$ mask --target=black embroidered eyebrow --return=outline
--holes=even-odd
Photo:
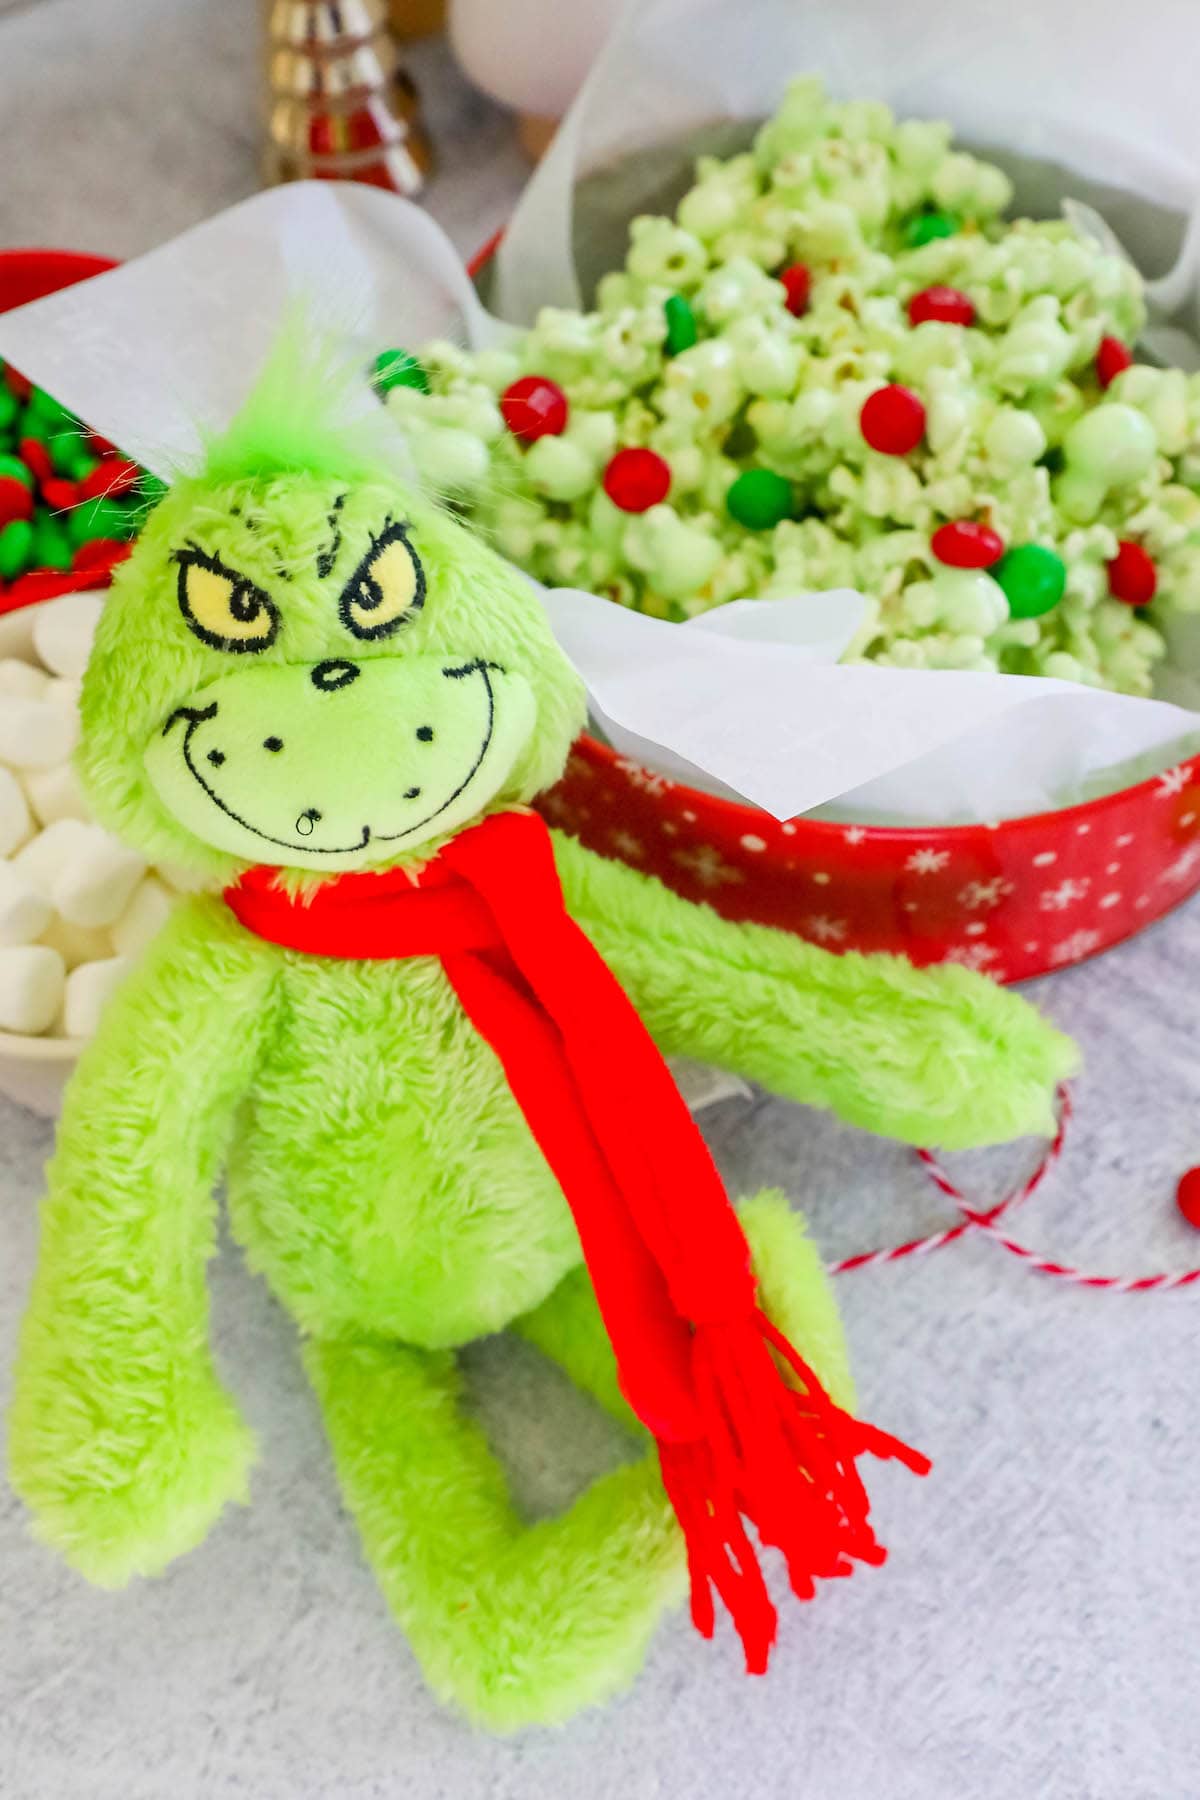
[[[320,553],[317,559],[316,568],[319,577],[324,578],[329,575],[336,561],[342,542],[339,515],[348,496],[344,492],[335,498],[328,517],[328,523],[332,533],[332,540],[329,546]]]

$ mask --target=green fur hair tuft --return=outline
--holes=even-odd
[[[385,409],[375,399],[363,369],[344,349],[314,330],[306,314],[298,308],[290,314],[276,336],[250,392],[233,421],[207,444],[201,479],[215,484],[297,473],[351,480],[394,476],[403,459],[403,444]]]

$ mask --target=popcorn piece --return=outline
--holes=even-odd
[[[61,1019],[63,1032],[68,1038],[87,1039],[95,1035],[104,1008],[110,996],[132,966],[130,960],[123,955],[102,960],[82,962],[66,976]]]
[[[50,883],[50,896],[55,908],[67,923],[92,928],[111,926],[126,908],[146,869],[143,859],[98,826],[84,826],[84,838],[78,839],[79,853],[57,870]]]
[[[169,890],[153,876],[148,876],[138,886],[124,911],[111,928],[112,945],[120,957],[133,958],[140,956],[165,923],[173,906],[173,898]]]
[[[78,719],[73,711],[40,699],[0,696],[0,762],[19,769],[45,769],[64,762],[70,757],[78,737]]]
[[[96,592],[67,593],[37,606],[33,626],[33,642],[38,659],[55,675],[67,678],[82,676],[88,660],[95,632],[104,605],[103,594]]]
[[[57,1015],[63,994],[65,973],[62,959],[56,951],[43,945],[25,945],[0,949],[0,1030],[23,1035],[36,1035],[48,1030]]]
[[[11,863],[0,861],[0,946],[7,947],[34,943],[52,920],[52,906],[36,886]]]

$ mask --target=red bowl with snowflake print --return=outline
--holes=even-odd
[[[641,767],[588,735],[576,744],[563,778],[539,803],[546,816],[600,853],[621,858],[692,900],[705,900],[725,917],[781,927],[831,949],[898,952],[920,966],[949,961],[985,971],[1002,981],[1024,980],[1078,962],[1126,939],[1185,900],[1200,886],[1200,755],[1131,788],[1070,808],[1000,822],[920,829],[843,824],[803,817],[782,823],[751,806],[719,798]]]
[[[687,898],[706,902],[728,919],[780,927],[830,949],[899,953],[919,966],[949,962],[984,971],[1003,982],[1026,980],[1081,961],[1127,939],[1200,889],[1200,755],[1130,788],[1072,807],[988,824],[897,828],[799,818],[782,823],[755,807],[712,795],[645,768],[588,734],[575,745],[563,777],[538,803],[544,815],[592,849],[650,873]],[[497,233],[468,266],[473,276],[487,267],[503,234]]]

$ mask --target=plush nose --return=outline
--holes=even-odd
[[[323,691],[333,691],[347,686],[357,679],[361,671],[359,665],[347,660],[333,659],[320,662],[311,669],[311,679],[315,687]]]

